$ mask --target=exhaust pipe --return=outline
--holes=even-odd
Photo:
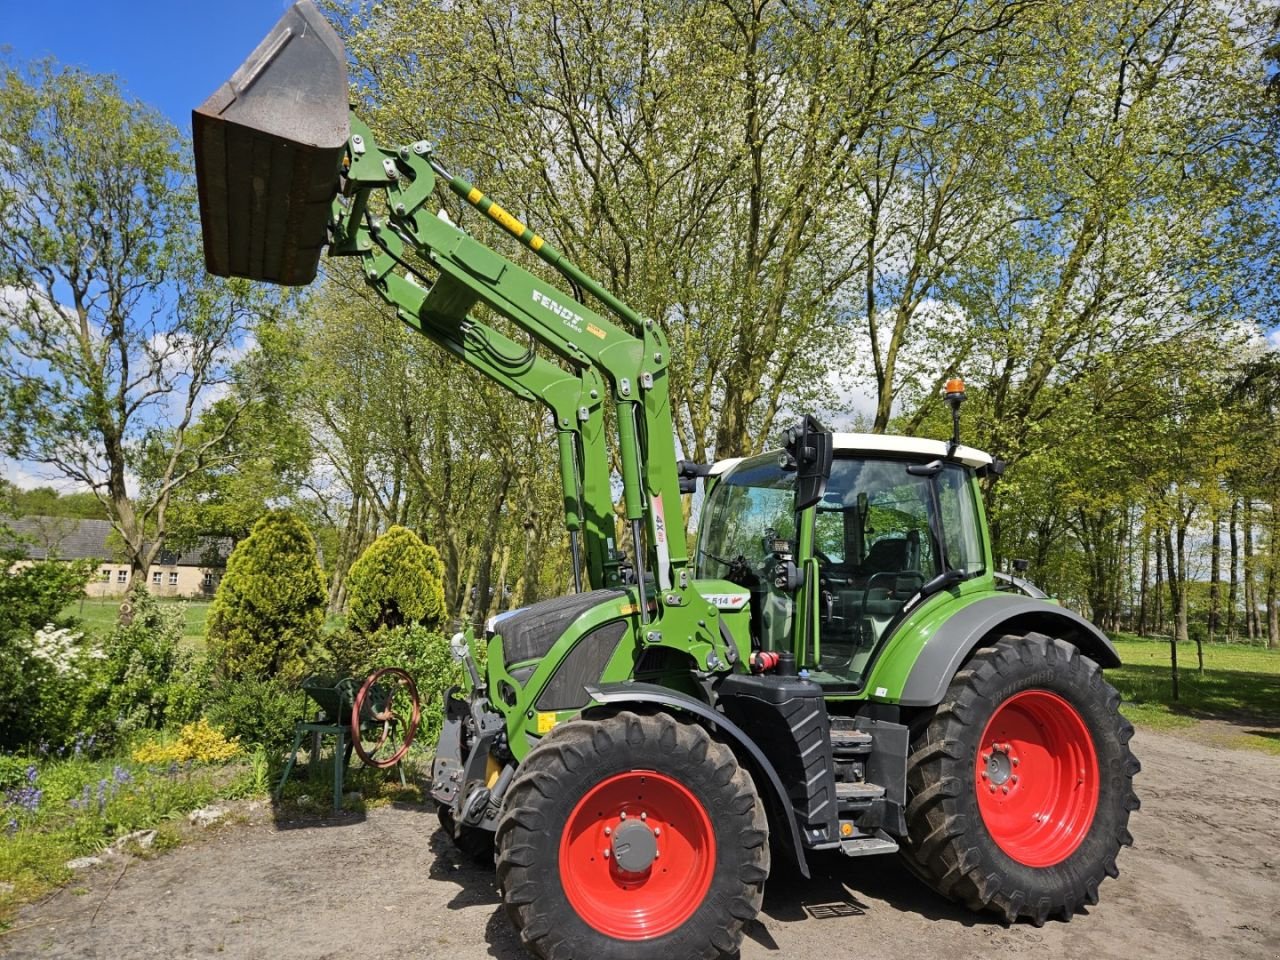
[[[206,265],[212,275],[245,278],[287,285],[305,285],[314,279],[327,238],[327,229],[349,133],[347,65],[342,41],[310,0],[301,0],[291,7],[236,72],[192,114],[196,173]]]

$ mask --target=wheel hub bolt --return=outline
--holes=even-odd
[[[647,812],[642,812],[640,816],[642,821],[648,820],[647,819]]]
[[[620,814],[620,819],[622,820],[626,820],[627,818],[627,814],[624,810]]]
[[[1005,786],[1000,788],[1002,793],[1007,795],[1009,791],[1007,786]]]
[[[612,831],[613,830],[609,827],[607,825],[604,829],[604,833],[606,836],[611,835]]]
[[[660,836],[662,832],[660,827],[653,828],[653,832],[655,836]]]

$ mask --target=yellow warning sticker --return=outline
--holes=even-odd
[[[591,323],[586,324],[586,331],[599,339],[604,339],[606,335],[605,331]]]
[[[483,193],[478,189],[473,187],[469,192],[467,198],[470,203],[477,204],[483,199]]]
[[[531,248],[535,251],[539,251],[544,244],[543,238],[539,235],[535,234],[530,241]]]
[[[542,734],[549,733],[557,724],[557,715],[553,712],[538,712],[536,719],[536,725],[537,733]]]
[[[494,202],[487,211],[490,216],[517,237],[521,236],[525,230],[523,223],[514,217],[498,204]]]

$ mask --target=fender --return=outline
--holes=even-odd
[[[808,880],[810,875],[799,831],[786,792],[772,764],[755,743],[737,726],[720,713],[697,699],[661,686],[641,683],[622,683],[585,687],[597,705],[654,704],[682,710],[714,724],[728,739],[735,753],[740,756],[744,753],[764,776],[762,798],[767,808],[782,816],[773,818],[785,820],[790,830],[783,838],[785,844],[794,855],[799,872]]]
[[[1047,601],[1023,596],[1000,594],[977,601],[965,607],[946,620],[921,650],[907,677],[899,703],[903,706],[924,707],[934,706],[941,702],[951,681],[971,652],[994,635],[1035,631],[1068,641],[1104,668],[1117,667],[1122,661],[1109,639],[1094,625],[1078,614]]]

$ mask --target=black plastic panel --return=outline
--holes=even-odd
[[[813,682],[796,678],[736,675],[726,679],[718,689],[719,706],[763,751],[775,768],[787,792],[803,834],[811,846],[837,840],[838,815],[828,716],[821,686]]]
[[[629,634],[627,621],[618,620],[597,628],[577,642],[557,668],[537,698],[536,706],[539,711],[556,711],[584,708],[592,699],[584,686],[599,682],[606,666],[620,645]]]

